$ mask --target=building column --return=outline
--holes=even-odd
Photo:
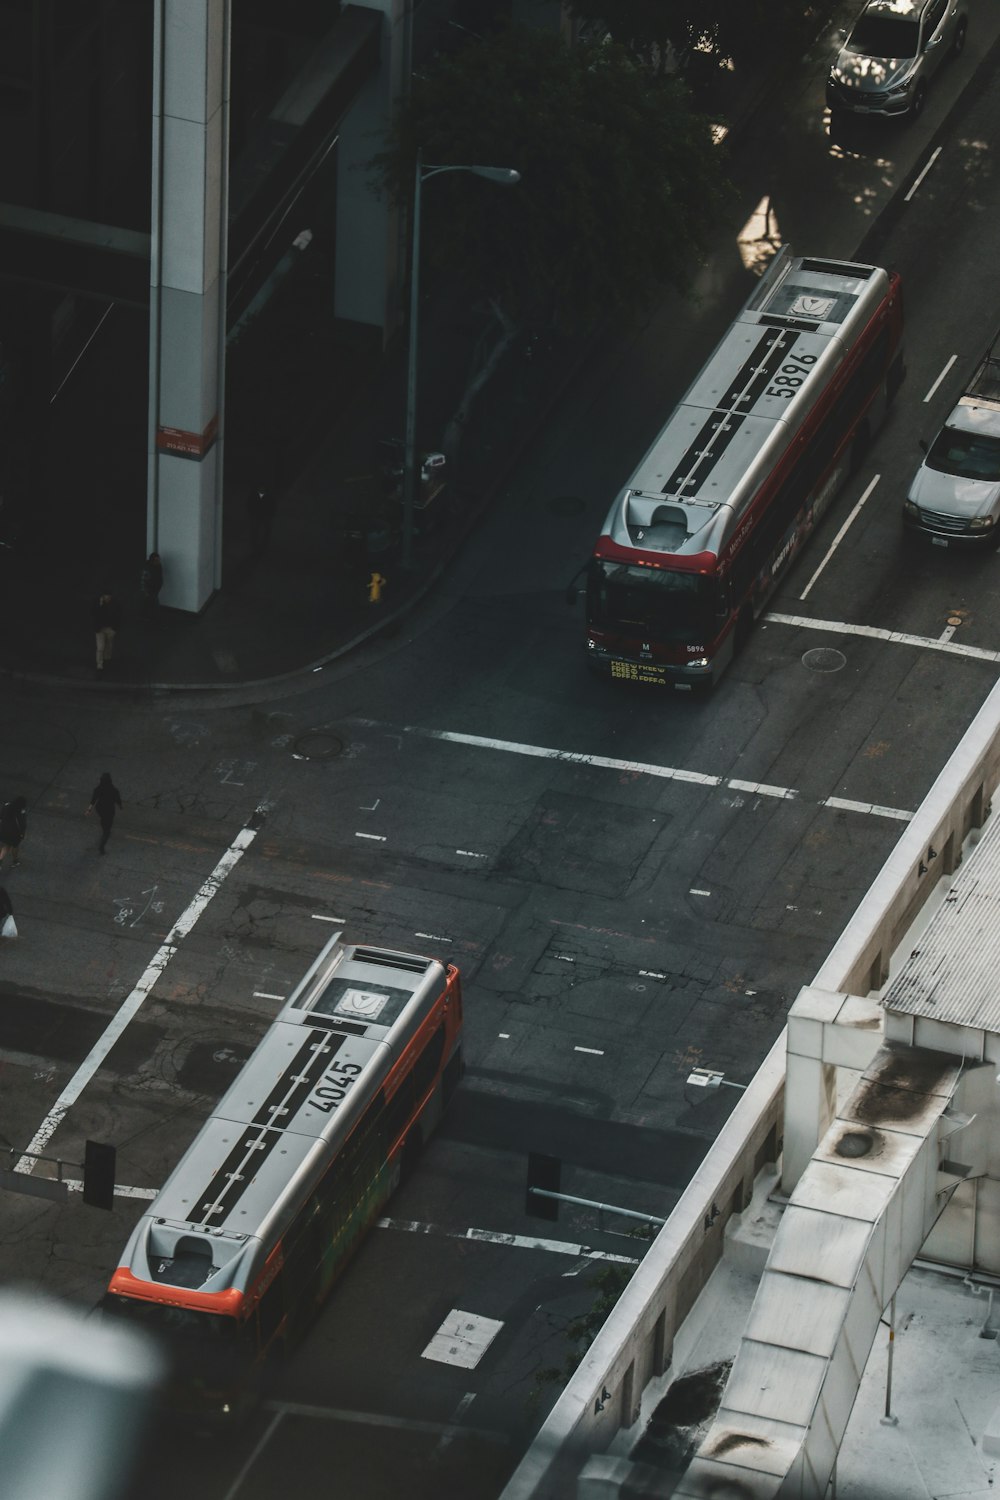
[[[221,583],[224,377],[225,359],[230,0],[154,0],[149,445],[147,500],[147,545],[160,552],[164,569],[163,604],[193,613],[201,609]]]
[[[387,195],[378,194],[370,185],[366,166],[380,146],[379,137],[388,130],[398,101],[409,87],[413,16],[412,0],[354,0],[360,5],[383,13],[382,65],[360,92],[341,125],[337,148],[335,279],[335,317],[368,325],[378,330],[383,347],[398,326],[401,309],[401,290],[406,270],[405,217]]]
[[[846,1068],[861,1074],[870,1064],[882,1042],[882,1009],[877,1001],[845,993],[833,993],[814,986],[802,988],[788,1014],[786,1033],[786,1067],[781,1192],[789,1197],[835,1115],[837,1102],[837,1069]]]

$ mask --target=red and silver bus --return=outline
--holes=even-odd
[[[318,956],[137,1225],[104,1299],[104,1312],[133,1319],[161,1336],[174,1360],[176,1383],[170,1400],[191,1410],[226,1412],[246,1402],[271,1354],[284,1352],[308,1327],[351,1253],[409,1167],[458,1082],[462,1067],[462,1006],[459,970],[429,958],[379,948],[344,945],[336,934]]]
[[[685,688],[712,684],[732,657],[776,584],[876,431],[903,377],[901,285],[898,275],[872,265],[792,256],[787,250],[778,256],[612,506],[587,569],[587,656],[593,670],[612,679]]]

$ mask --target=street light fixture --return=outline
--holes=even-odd
[[[418,148],[415,169],[412,234],[407,393],[402,497],[403,501],[402,566],[405,570],[411,566],[418,465],[416,447],[417,364],[418,342],[420,222],[422,183],[432,177],[447,172],[467,172],[501,185],[512,185],[520,181],[520,174],[516,169],[476,165],[436,165],[423,163],[422,151]]]

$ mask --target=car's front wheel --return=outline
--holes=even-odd
[[[966,39],[967,29],[967,21],[963,17],[958,23],[952,45],[951,54],[955,58],[963,51]]]
[[[926,96],[926,88],[923,82],[919,82],[915,89],[910,109],[910,118],[915,120],[921,115],[923,110]]]

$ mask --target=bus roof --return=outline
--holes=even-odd
[[[891,283],[887,272],[875,266],[781,255],[760,282],[611,508],[602,533],[619,546],[654,554],[696,554],[719,551],[767,477],[771,474],[855,342],[886,298]]]
[[[122,1263],[139,1279],[213,1293],[247,1285],[265,1250],[280,1234],[314,1186],[445,987],[447,974],[440,962],[414,955],[340,944],[339,933],[324,947],[134,1230]]]

